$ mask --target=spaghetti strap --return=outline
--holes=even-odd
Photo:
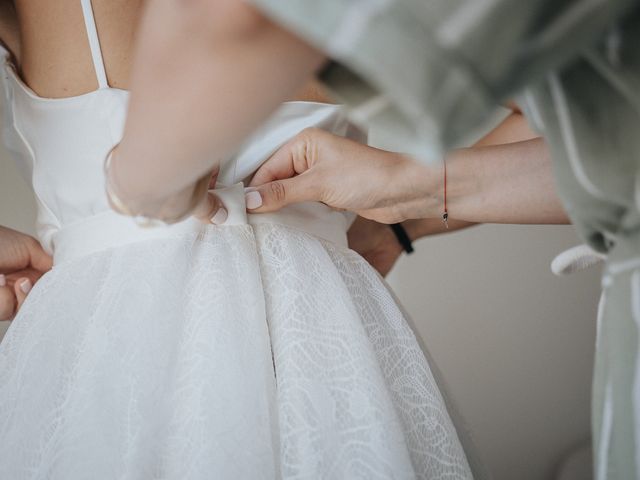
[[[82,9],[93,62],[99,89],[107,88],[109,87],[98,35],[92,7],[91,0],[81,0]]]

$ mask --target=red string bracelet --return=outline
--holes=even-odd
[[[444,191],[443,195],[444,201],[444,210],[442,218],[442,220],[444,224],[447,229],[449,228],[448,224],[448,220],[447,197],[447,173],[446,158],[443,159],[444,173]]]

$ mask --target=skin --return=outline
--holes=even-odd
[[[284,146],[259,168],[251,183],[262,197],[262,206],[253,211],[258,212],[274,211],[288,204],[306,201],[321,201],[333,207],[353,211],[364,217],[384,223],[395,223],[409,219],[442,217],[444,193],[443,168],[441,164],[425,165],[403,155],[370,147],[313,128],[302,132]],[[449,217],[470,222],[556,224],[568,221],[554,187],[550,159],[543,140],[539,138],[527,138],[517,141],[488,146],[485,142],[470,148],[457,149],[447,154],[447,194]],[[493,134],[494,140],[513,128],[510,119]]]
[[[114,158],[114,177],[126,200],[151,212],[165,204],[167,197],[172,198],[171,206],[177,211],[184,209],[193,190],[193,182],[205,174],[214,180],[221,158],[225,158],[254,127],[294,91],[304,88],[294,99],[324,100],[324,96],[317,84],[304,84],[325,59],[318,51],[271,23],[243,4],[234,0],[176,2],[172,0],[157,0],[148,4],[143,16],[140,1],[116,0],[94,0],[93,5],[110,86],[132,90],[130,108],[123,140]],[[39,2],[17,0],[15,11],[3,3],[7,13],[1,27],[0,36],[14,54],[14,59],[25,82],[40,96],[56,98],[78,95],[92,91],[97,87],[78,0]],[[400,155],[376,151],[381,168],[402,186],[401,178],[433,180],[437,175],[420,170],[414,162]],[[196,207],[195,214],[208,221],[223,207],[214,196],[209,195]],[[358,209],[363,211],[388,210],[397,199],[392,196]],[[405,199],[425,209],[436,205],[426,206],[415,193],[421,188],[414,184],[414,198]],[[496,154],[503,159],[525,150],[485,152],[486,156]],[[463,190],[451,200],[463,211]],[[415,224],[415,231],[427,231],[426,224]],[[397,197],[406,196],[406,189],[397,188]],[[408,218],[411,210],[407,209],[397,217]],[[463,162],[452,161],[452,171]],[[375,212],[363,212],[374,219]],[[130,46],[138,36],[135,50]],[[529,154],[535,154],[536,148],[529,148]],[[140,17],[143,24],[135,28]]]
[[[12,319],[25,300],[28,293],[41,276],[52,267],[52,258],[44,252],[37,240],[25,234],[0,226],[0,320],[8,320]]]
[[[550,160],[542,139],[535,136],[519,111],[514,111],[506,120],[472,147],[452,151],[447,158],[447,193],[449,218],[447,230],[441,219],[443,211],[443,171],[441,165],[425,166],[402,155],[365,146],[320,130],[312,129],[302,132],[272,156],[256,173],[251,183],[261,198],[262,206],[251,211],[256,212],[275,211],[289,204],[306,201],[319,201],[336,208],[354,211],[361,215],[349,232],[349,245],[361,254],[384,276],[389,272],[402,251],[391,230],[384,223],[402,222],[412,240],[435,234],[452,232],[479,223],[561,224],[570,222],[555,191]]]
[[[75,0],[36,1],[30,0],[0,1],[0,40],[12,54],[13,60],[23,80],[37,95],[48,98],[61,98],[80,95],[93,91],[98,87],[87,39],[80,2]],[[143,0],[91,0],[110,87],[128,90],[131,85],[133,48],[143,5]],[[0,320],[11,319],[23,303],[30,289],[51,266],[51,259],[33,237],[0,226]],[[192,41],[183,36],[189,27],[196,26],[195,44],[201,48],[214,39],[195,24],[198,0],[191,1],[192,7],[182,8],[189,3],[157,0],[153,4],[172,5],[188,12],[182,19],[181,39]],[[310,81],[286,89],[285,99],[325,102],[329,100],[318,82]],[[195,59],[189,53],[190,49],[181,44],[182,52],[173,49],[175,70],[180,70]],[[164,95],[168,88],[151,79],[143,88]],[[193,68],[187,68],[185,75],[178,78],[183,81],[195,73]],[[217,98],[218,91],[208,88],[207,96],[212,99]],[[216,9],[214,17],[220,19],[224,1],[220,3],[220,10]],[[264,90],[254,89],[256,96],[264,95]],[[211,186],[215,184],[215,175],[211,176]],[[151,31],[159,25],[152,22]],[[243,20],[238,23],[228,22],[237,27]],[[139,80],[147,82],[143,74]],[[205,211],[203,218],[210,219]],[[176,85],[169,82],[171,89]]]
[[[217,170],[219,165],[247,134],[283,100],[286,95],[311,76],[325,62],[322,54],[266,19],[245,4],[232,0],[192,0],[187,7],[172,0],[158,0],[148,5],[136,50],[134,66],[131,83],[132,99],[123,139],[113,158],[113,179],[120,189],[121,198],[135,211],[167,218],[189,210],[196,180]],[[411,218],[432,218],[441,214],[440,193],[442,173],[419,165],[407,157],[360,146],[348,141],[313,140],[321,135],[305,132],[279,152],[267,169],[279,161],[283,176],[304,173],[294,182],[280,181],[261,190],[264,206],[258,212],[283,205],[278,198],[323,201],[331,206],[353,210],[368,218],[388,223]],[[473,222],[562,223],[567,219],[554,192],[548,165],[549,161],[543,140],[520,137],[518,142],[453,152],[447,163],[451,180],[449,200],[452,218]],[[214,215],[222,206],[209,195],[195,211],[202,219]],[[330,161],[314,148],[343,150]],[[259,173],[253,186],[274,180]],[[216,8],[225,15],[214,16],[210,8]],[[163,101],[173,92],[173,102]],[[181,88],[188,78],[190,89]],[[350,158],[348,162],[338,162],[337,158]],[[166,118],[179,119],[170,125]],[[362,176],[372,180],[363,185]],[[470,158],[481,158],[482,162],[472,162]],[[188,59],[180,57],[188,49]]]
[[[195,181],[218,169],[220,164],[278,105],[306,83],[324,62],[322,54],[288,32],[274,25],[244,3],[236,0],[192,0],[185,2],[170,0],[156,0],[147,5],[134,55],[134,67],[131,74],[131,100],[123,139],[114,153],[111,178],[118,187],[119,196],[133,211],[166,218],[179,215],[190,207]],[[204,218],[215,213],[220,204],[210,195],[196,211],[197,216]]]
[[[290,99],[323,100],[322,90],[311,79],[311,71],[322,62],[322,55],[269,22],[238,0],[155,0],[144,5],[142,0],[92,0],[110,87],[132,90],[130,109],[123,139],[112,160],[111,177],[121,199],[136,212],[154,216],[173,217],[190,209],[194,182],[202,177],[217,174],[220,159],[225,157],[281,102]],[[13,25],[5,26],[4,32],[25,82],[39,95],[52,98],[80,95],[96,89],[97,83],[87,43],[81,8],[78,0],[57,0],[53,2],[17,0]],[[214,194],[207,194],[190,213],[208,223],[223,206]],[[244,110],[237,105],[250,105],[257,118],[252,124],[242,121]],[[266,76],[274,88],[264,89],[258,79]],[[132,70],[133,57],[144,59]],[[234,73],[221,76],[221,71]]]

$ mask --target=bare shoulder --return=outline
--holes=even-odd
[[[62,97],[78,95],[97,89],[97,81],[88,40],[82,4],[77,0],[15,0],[21,44],[20,73],[27,84],[38,94],[47,97]],[[134,34],[143,0],[91,0],[90,4],[98,34],[102,56],[110,86],[126,89]]]
[[[316,102],[323,103],[335,103],[334,101],[327,92],[321,83],[316,80],[311,80],[298,92],[294,95],[293,99],[296,100]]]

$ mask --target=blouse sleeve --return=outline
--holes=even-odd
[[[351,120],[363,126],[374,129],[387,147],[428,160],[439,159],[446,149],[461,142],[494,115],[497,105],[549,71],[571,61],[584,46],[595,42],[621,15],[635,4],[635,0],[541,0],[530,2],[502,0],[249,0],[274,20],[326,52],[334,60],[322,73],[322,79],[338,98],[350,107]]]

